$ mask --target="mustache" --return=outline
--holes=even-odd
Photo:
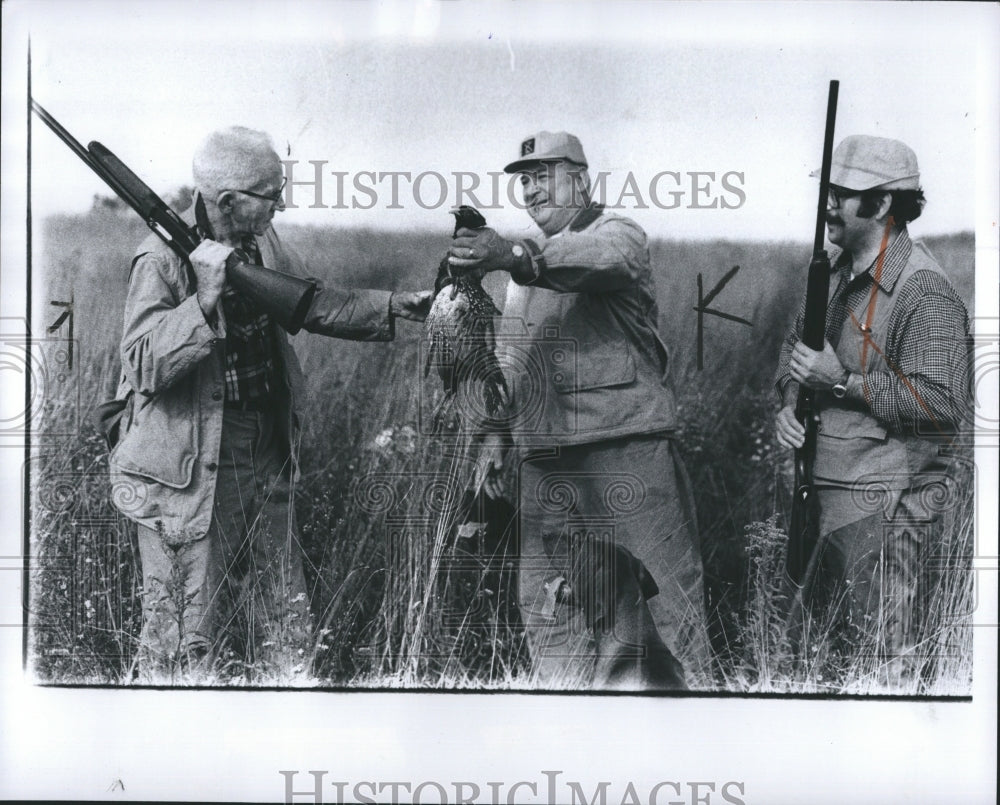
[[[843,224],[843,220],[839,215],[832,213],[828,212],[825,217],[826,222],[828,225],[833,224]]]

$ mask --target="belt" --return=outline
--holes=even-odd
[[[274,411],[274,400],[270,397],[264,397],[245,400],[235,400],[226,399],[224,404],[225,409],[246,412],[270,413]]]

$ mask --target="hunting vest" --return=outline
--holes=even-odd
[[[884,489],[899,490],[921,485],[919,476],[929,473],[938,479],[946,464],[938,457],[939,445],[930,439],[889,431],[884,423],[873,416],[865,403],[848,400],[838,400],[828,391],[817,393],[817,404],[820,416],[814,472],[817,481],[839,486],[852,485],[861,480],[874,482]],[[848,313],[835,351],[845,369],[855,374],[898,371],[888,364],[885,357],[889,325],[901,291],[911,277],[918,271],[944,272],[921,243],[914,242],[907,263],[892,288],[887,290],[873,282],[870,292]],[[830,303],[839,283],[831,282]]]
[[[511,278],[497,338],[498,354],[513,400],[512,433],[519,446],[575,445],[673,431],[677,428],[676,404],[670,376],[669,352],[659,333],[655,288],[645,233],[632,220],[613,214],[579,215],[565,231],[544,240],[541,251],[547,267],[542,273],[564,271],[572,276],[560,291],[541,285],[519,285]],[[616,265],[626,266],[631,279],[617,290],[593,290],[579,280]]]

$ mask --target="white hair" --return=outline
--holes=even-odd
[[[198,147],[193,158],[192,171],[195,183],[201,193],[212,200],[221,192],[227,189],[248,189],[260,182],[265,169],[278,159],[271,139],[266,133],[239,126],[233,126],[209,134]]]

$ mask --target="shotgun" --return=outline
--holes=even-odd
[[[49,128],[125,202],[131,207],[162,240],[184,261],[193,285],[193,276],[188,257],[202,240],[195,228],[188,225],[134,173],[101,143],[94,141],[85,148],[54,118],[32,98],[31,108]],[[300,330],[317,289],[316,282],[248,263],[247,255],[235,249],[226,262],[227,277],[234,287],[251,300],[289,333],[294,334]]]
[[[819,421],[814,390],[800,385],[796,406],[796,417],[805,427],[805,440],[802,446],[795,450],[795,474],[791,515],[789,527],[786,572],[790,580],[797,585],[801,585],[809,559],[818,539],[818,515],[813,470]],[[824,247],[830,176],[839,82],[830,80],[813,255],[809,266],[802,340],[810,349],[821,351],[824,345],[827,308],[831,267],[829,257]]]

